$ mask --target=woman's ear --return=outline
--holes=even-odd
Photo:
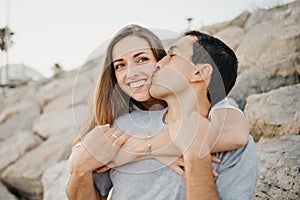
[[[197,71],[195,68],[195,72],[194,70],[193,75],[191,79],[189,80],[192,82],[197,82],[204,81],[211,77],[213,70],[212,66],[209,64],[198,64],[200,65],[196,65],[197,69]]]

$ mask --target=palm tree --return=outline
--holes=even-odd
[[[13,33],[7,26],[3,28],[0,28],[0,49],[2,56],[2,58],[6,57],[6,62],[1,62],[0,71],[0,85],[2,82],[2,70],[6,65],[6,81],[8,81],[8,68],[7,64],[8,50],[12,45],[13,43],[11,39],[11,36],[14,35],[14,31]]]

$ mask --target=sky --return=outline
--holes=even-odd
[[[187,29],[188,25],[187,18],[193,18],[191,25],[191,29],[198,29],[203,26],[230,20],[247,10],[252,11],[256,9],[289,2],[294,0],[179,0],[148,0],[144,1],[140,0],[127,0],[123,1],[109,0],[6,0],[0,0],[0,27],[4,27],[7,24],[14,33],[12,39],[14,43],[9,52],[8,62],[11,64],[22,63],[35,69],[45,76],[49,77],[53,74],[52,67],[55,63],[59,63],[65,70],[69,70],[77,68],[81,66],[95,49],[113,36],[118,30],[126,25],[134,23],[150,28],[159,29],[164,29],[176,32],[181,32]]]

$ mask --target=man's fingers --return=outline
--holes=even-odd
[[[211,161],[215,163],[220,163],[222,161],[220,159],[215,156],[212,155],[211,157]]]
[[[214,178],[218,177],[219,174],[215,171],[213,169],[213,174]]]
[[[173,164],[172,164],[168,167],[173,170],[181,176],[181,177],[186,178],[185,173],[185,172],[180,166]]]
[[[111,167],[108,165],[104,165],[106,166],[101,167],[96,170],[97,173],[101,173],[106,171],[110,169]]]

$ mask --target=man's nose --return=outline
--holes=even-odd
[[[157,62],[155,65],[155,69],[157,70],[161,69],[161,62]]]

